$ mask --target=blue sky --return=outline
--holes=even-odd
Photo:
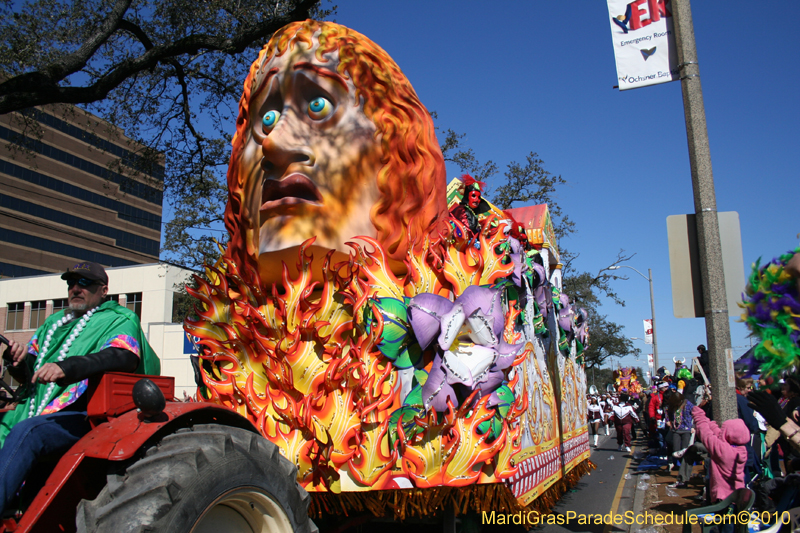
[[[704,319],[676,319],[673,315],[666,224],[666,216],[694,212],[680,82],[620,92],[612,87],[617,83],[606,2],[416,1],[341,0],[335,20],[362,33],[384,48],[401,67],[428,108],[439,113],[438,125],[466,134],[465,142],[482,160],[493,159],[503,170],[510,161],[522,161],[531,150],[539,153],[549,171],[568,180],[557,199],[577,225],[577,233],[562,244],[580,255],[575,268],[595,272],[611,263],[620,249],[637,255],[627,264],[645,273],[653,271],[660,359],[663,364],[675,357],[690,357],[706,338]],[[693,16],[710,142],[718,210],[739,212],[746,274],[757,257],[768,259],[798,245],[800,184],[797,167],[800,136],[800,59],[799,3],[768,1],[756,3],[694,1]],[[642,320],[650,315],[648,282],[626,268],[630,280],[617,282],[615,287],[628,304],[623,309],[609,302],[601,309],[612,320],[625,326],[628,337],[643,337]],[[751,345],[744,326],[731,320],[734,353],[742,354]],[[450,178],[460,174],[457,168],[447,170]],[[489,185],[500,185],[502,175]]]

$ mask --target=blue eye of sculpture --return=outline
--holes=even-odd
[[[271,110],[264,115],[262,122],[264,129],[267,132],[271,131],[275,126],[281,116],[279,112],[275,110]]]
[[[329,100],[323,97],[317,97],[309,102],[308,113],[311,118],[316,120],[320,120],[328,116],[333,110],[333,105]]]

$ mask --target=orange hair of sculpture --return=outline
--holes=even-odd
[[[243,264],[257,262],[258,242],[248,242],[242,218],[243,191],[238,168],[250,119],[249,110],[250,94],[263,66],[275,55],[280,56],[300,41],[310,48],[315,34],[319,45],[315,54],[320,60],[324,54],[339,50],[338,74],[351,79],[357,90],[356,99],[362,101],[365,115],[375,124],[381,139],[383,165],[379,171],[377,181],[380,197],[370,212],[370,218],[377,230],[377,238],[391,258],[403,262],[412,243],[421,246],[423,236],[434,234],[447,217],[445,166],[430,114],[420,101],[410,83],[400,69],[387,53],[363,35],[335,23],[308,20],[287,25],[275,33],[254,62],[245,81],[228,175],[229,199],[225,215],[225,223],[231,237],[228,254]]]

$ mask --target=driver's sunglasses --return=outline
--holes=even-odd
[[[78,278],[72,278],[67,280],[68,288],[72,288],[76,284],[83,288],[86,288],[98,283],[96,280],[91,280],[87,278],[82,277]]]

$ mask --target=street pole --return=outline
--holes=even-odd
[[[653,280],[652,275],[652,270],[648,269],[648,277],[650,293],[651,313],[651,320],[653,344],[653,351],[654,367],[656,371],[659,368],[658,363],[658,352],[657,345],[656,324],[654,300]]]
[[[657,344],[656,327],[654,296],[652,273],[652,269],[648,269],[648,277],[633,267],[626,265],[616,265],[607,268],[610,270],[617,270],[623,267],[628,268],[634,271],[649,282],[651,310],[651,322],[653,346],[654,369],[653,376],[655,373],[659,367]]]
[[[685,115],[696,219],[700,269],[704,301],[704,310],[713,394],[713,417],[719,423],[737,417],[736,403],[733,384],[729,384],[727,358],[731,356],[731,340],[722,261],[722,255],[710,153],[691,10],[690,0],[671,0],[672,10]]]

